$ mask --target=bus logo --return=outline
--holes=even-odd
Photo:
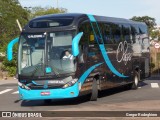
[[[128,50],[128,46],[127,41],[124,41],[124,43],[122,42],[120,42],[117,49],[117,53],[116,58],[117,58],[117,62],[122,63],[120,62],[124,61],[124,64],[127,65],[127,62],[130,61],[131,61],[132,55],[132,53],[129,53]]]
[[[2,112],[2,117],[12,117],[11,114],[11,112]]]

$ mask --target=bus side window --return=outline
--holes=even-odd
[[[109,24],[105,24],[104,37],[103,35],[104,39],[104,43],[107,44],[113,44],[114,42],[112,38],[111,27],[111,25]]]
[[[98,39],[99,44],[103,44],[104,42],[103,36],[104,36],[105,24],[103,23],[102,22],[98,23],[100,29],[100,34],[99,34],[99,31],[98,31],[98,37],[100,38]],[[101,34],[101,35],[100,35]]]
[[[146,26],[141,26],[143,25],[139,26],[140,35],[141,34],[147,34],[148,33],[147,28]]]
[[[111,24],[111,29],[112,27],[111,31],[112,29],[112,34],[115,45],[117,43],[118,44],[121,40],[121,26],[120,28],[119,24]]]
[[[131,34],[133,43],[137,42],[136,41],[136,36],[137,32],[135,27],[133,26],[131,26]]]
[[[140,35],[139,29],[138,25],[134,25],[135,31],[136,29],[135,38],[135,43],[139,44],[137,43],[139,43]]]
[[[122,32],[123,38],[126,42],[127,40],[127,43],[132,43],[130,33],[130,25],[124,24],[123,24],[122,28]]]
[[[149,42],[148,33],[147,26],[143,25],[140,25],[139,27],[139,31],[141,36],[140,37],[140,44],[142,45],[142,49],[146,49],[147,50],[149,46]]]
[[[88,43],[88,36],[87,23],[82,23],[84,24],[81,24],[79,28],[79,32],[83,32],[83,35],[80,41],[80,44],[84,44]]]
[[[136,30],[136,34],[139,35],[140,33],[138,26],[135,26]]]
[[[93,29],[90,27],[90,35],[92,35],[94,38],[94,40],[89,40],[89,43],[92,44],[102,44],[103,43],[103,39],[101,39],[101,35],[99,34],[103,34],[102,31],[103,31],[103,27],[102,23],[100,23],[96,22],[98,23],[92,23],[93,27]],[[99,28],[98,30],[97,28],[97,24],[98,24]],[[92,30],[94,29],[94,31]],[[90,38],[91,38],[92,37],[90,37]]]

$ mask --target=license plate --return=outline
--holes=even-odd
[[[41,96],[49,96],[50,95],[50,91],[44,91],[46,92],[41,92]]]

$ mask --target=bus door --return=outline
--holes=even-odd
[[[115,52],[111,51],[108,49],[106,43],[105,45],[104,36],[105,25],[102,23],[98,23],[95,22],[91,23],[91,24],[94,35],[94,39],[95,37],[94,42],[98,43],[97,44],[97,46],[99,50],[99,54],[97,55],[99,59],[99,61],[103,62],[103,66],[101,70],[102,78],[105,78],[99,82],[102,82],[100,83],[101,85],[101,89],[110,88],[114,87],[115,86],[116,86],[118,78],[113,71],[115,71],[114,65],[116,64],[115,59],[113,57],[115,56]],[[111,46],[108,47],[111,48]]]
[[[80,41],[79,44],[79,53],[78,57],[77,72],[78,74],[76,75],[80,76],[85,72],[90,65],[88,63],[88,27],[87,23],[83,23],[79,25],[79,30],[77,31],[82,32],[83,32],[83,36],[82,36]]]
[[[79,44],[80,52],[79,57],[78,55],[79,60],[78,60],[79,65],[78,70],[79,68],[80,73],[84,73],[85,71],[89,69],[93,66],[102,62],[100,56],[101,56],[101,52],[100,52],[98,43],[96,42],[94,33],[93,33],[91,25],[89,21],[88,21],[86,22],[85,22],[81,24],[80,24],[79,28],[79,32],[83,32],[83,35]],[[94,69],[90,75],[90,77],[94,77],[97,74],[99,74],[99,72],[101,68],[102,67],[98,67]]]
[[[79,32],[83,32],[83,35],[79,44],[80,52],[78,59],[79,57],[79,67],[82,68],[81,71],[86,70],[92,66],[100,62],[100,56],[99,58],[100,52],[99,47],[96,41],[95,40],[93,32],[91,27],[90,22],[86,22],[82,23],[79,27]]]

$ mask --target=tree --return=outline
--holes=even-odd
[[[152,30],[150,33],[150,35],[152,39],[156,39],[160,40],[160,32],[157,30]]]
[[[17,18],[20,22],[22,26],[22,27],[27,23],[28,19],[28,15],[29,15],[27,11],[21,7],[18,1],[16,0],[0,0],[0,5],[1,3],[0,10],[1,15],[0,24],[0,42],[1,46],[4,46],[2,47],[1,47],[0,51],[5,51],[6,46],[10,40],[18,36],[20,32],[16,22],[16,20]]]
[[[156,22],[155,18],[154,18],[147,16],[141,16],[143,17],[137,16],[135,16],[130,19],[132,20],[141,22],[145,22],[147,26],[148,26],[150,30],[152,30],[156,24],[155,20]]]
[[[67,11],[68,10],[64,8],[60,8],[48,7],[43,8],[41,7],[33,7],[30,12],[30,18],[35,18],[35,17],[49,14],[53,14],[62,13],[66,13]]]
[[[0,0],[0,43],[1,47],[0,48],[0,52],[5,53],[6,51],[7,46],[10,41],[10,40],[14,39],[14,38],[19,36],[20,32],[20,31],[17,25],[16,20],[17,19],[19,20],[22,26],[23,27],[28,21],[28,17],[29,13],[19,4],[18,0]],[[8,71],[11,76],[15,75],[16,69],[16,56],[14,56],[14,60],[12,62],[8,62],[5,57],[0,56],[1,61],[3,61],[2,63],[1,70],[6,71]],[[17,49],[17,47],[15,47],[14,51],[18,50]]]

